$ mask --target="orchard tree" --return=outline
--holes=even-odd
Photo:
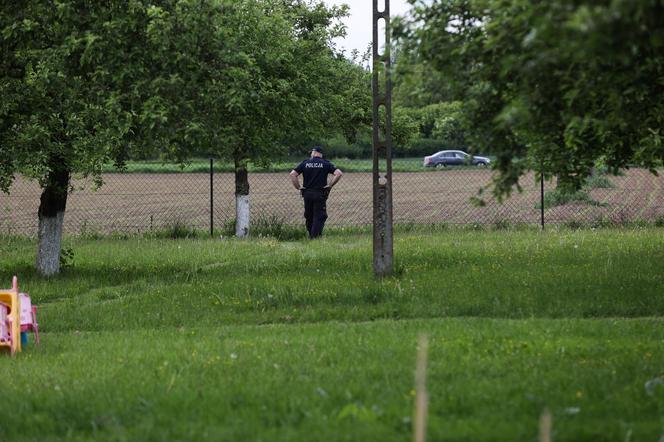
[[[0,11],[0,97],[0,190],[7,192],[17,174],[36,179],[41,187],[36,268],[43,275],[53,275],[59,271],[62,230],[68,193],[73,175],[93,176],[98,183],[103,164],[111,160],[121,163],[131,145],[132,132],[141,110],[138,106],[143,72],[141,37],[146,18],[140,1],[98,3],[81,0],[3,2]]]
[[[182,160],[208,146],[208,151],[233,162],[235,167],[236,235],[243,238],[249,231],[249,185],[247,165],[251,162],[266,165],[284,151],[286,140],[294,138],[311,138],[351,120],[339,118],[351,97],[345,93],[347,80],[338,73],[348,68],[348,62],[331,50],[331,39],[343,31],[334,23],[346,12],[346,8],[327,8],[323,4],[292,0],[239,0],[235,1],[179,1],[173,11],[155,5],[149,12],[148,38],[151,43],[150,50],[161,73],[152,83],[153,98],[149,102],[152,115],[160,116],[153,123],[169,134],[169,141],[166,145],[167,155]]]
[[[528,169],[559,177],[558,184],[565,191],[577,190],[596,164],[602,163],[614,171],[634,164],[656,170],[664,157],[664,82],[664,2],[659,0],[599,1],[555,0],[536,2],[525,0],[415,0],[414,25],[402,27],[400,36],[428,67],[442,74],[454,92],[454,98],[464,102],[464,113],[473,130],[470,142],[482,149],[489,149],[497,156],[496,167],[500,173],[495,182],[495,192],[499,197],[508,194]]]

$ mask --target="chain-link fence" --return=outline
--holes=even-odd
[[[501,204],[484,191],[484,205],[471,201],[478,191],[489,184],[494,172],[488,169],[467,167],[415,172],[395,172],[393,176],[394,222],[425,224],[539,224],[542,220],[541,203],[544,194],[543,220],[547,224],[603,222],[617,224],[642,221],[653,223],[664,222],[664,177],[642,169],[630,169],[618,176],[603,175],[590,180],[587,187],[570,201],[556,194],[554,182],[544,182],[543,191],[533,173],[521,179],[522,192],[516,192]],[[234,178],[231,173],[174,173],[168,174],[110,173],[103,176],[104,185],[96,191],[90,181],[76,180],[68,200],[65,218],[65,232],[70,234],[123,232],[138,233],[181,226],[209,230],[212,224],[216,230],[233,223],[235,215]],[[299,193],[292,187],[287,172],[250,174],[251,217],[253,222],[259,220],[294,225],[303,224],[303,206]],[[346,173],[328,199],[329,226],[365,225],[372,223],[372,200],[371,173]],[[0,233],[35,235],[37,230],[37,212],[40,190],[36,182],[18,177],[7,195],[0,192]]]

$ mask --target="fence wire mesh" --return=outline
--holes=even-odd
[[[68,199],[65,220],[65,234],[141,233],[178,226],[210,230],[211,215],[215,228],[220,229],[234,222],[235,212],[234,178],[232,173],[215,173],[213,177],[213,208],[210,199],[210,175],[203,173],[109,173],[103,175],[103,186],[96,190],[90,180],[76,180]],[[473,203],[470,199],[491,182],[493,171],[479,168],[448,169],[417,172],[395,172],[393,176],[394,222],[398,224],[412,223],[419,224],[540,224],[540,184],[532,173],[521,178],[522,192],[516,192],[501,204],[485,192],[483,197],[486,204],[482,206]],[[582,198],[564,203],[560,201],[551,203],[556,182],[545,182],[544,219],[546,224],[591,223],[621,224],[631,222],[664,223],[664,175],[657,176],[644,169],[630,169],[618,176],[603,175],[599,186],[586,188]],[[250,174],[251,219],[293,225],[303,225],[303,206],[299,193],[291,186],[287,172]],[[366,225],[372,223],[372,179],[370,173],[346,173],[328,199],[328,226]],[[0,233],[36,235],[40,188],[36,182],[18,176],[8,194],[0,193]]]

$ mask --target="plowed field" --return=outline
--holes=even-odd
[[[68,201],[64,227],[67,233],[96,232],[106,233],[114,231],[138,232],[171,226],[177,223],[205,229],[210,227],[210,176],[205,174],[104,174],[104,186],[95,192],[90,182],[77,181]],[[540,220],[539,200],[541,188],[532,175],[524,177],[521,181],[523,192],[516,193],[502,204],[485,197],[486,205],[481,207],[471,204],[470,198],[491,181],[492,170],[461,169],[406,173],[395,173],[393,177],[394,218],[396,223],[413,223],[490,224],[500,222],[537,224]],[[633,169],[623,175],[609,178],[614,187],[594,189],[589,194],[599,205],[578,202],[545,210],[546,223],[604,220],[619,222],[638,220],[653,220],[664,217],[664,176],[657,177],[645,170]],[[250,175],[252,218],[274,218],[290,224],[302,223],[303,211],[301,199],[285,173],[258,173]],[[347,173],[333,191],[328,201],[329,225],[355,225],[372,223],[372,196],[371,173]],[[9,196],[0,193],[0,233],[36,234],[39,187],[33,182],[20,178],[14,183]],[[234,218],[234,180],[232,174],[217,174],[214,178],[214,224],[218,227]],[[547,191],[554,185],[546,182]]]

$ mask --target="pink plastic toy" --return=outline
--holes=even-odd
[[[14,348],[12,338],[11,328],[11,324],[9,319],[9,315],[10,307],[6,304],[0,301],[0,346],[5,346],[9,347],[12,353]]]
[[[32,306],[30,298],[28,294],[19,292],[18,287],[17,277],[14,275],[11,289],[0,289],[0,350],[4,347],[8,347],[12,355],[22,350],[21,335],[22,332],[33,331],[36,343],[39,343],[38,326],[36,318],[36,307]]]
[[[16,276],[14,276],[12,282],[12,287],[9,289],[0,289],[0,302],[3,306],[3,330],[6,330],[0,341],[0,349],[4,347],[8,347],[12,355],[21,350],[20,333],[20,314],[18,284]]]
[[[36,306],[32,306],[31,299],[27,293],[19,293],[20,309],[20,318],[21,332],[33,331],[35,338],[35,342],[39,345],[39,340],[38,325],[36,317]]]

